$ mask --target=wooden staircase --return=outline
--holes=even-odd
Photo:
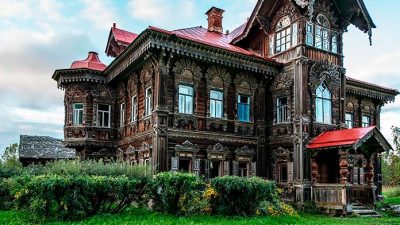
[[[372,208],[372,209],[360,203],[353,203],[352,206],[353,210],[353,214],[358,216],[361,217],[371,217],[378,218],[382,216],[378,213]]]

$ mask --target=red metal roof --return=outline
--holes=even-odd
[[[151,26],[147,29],[151,30],[156,31],[170,35],[176,35],[177,37],[197,42],[203,44],[219,48],[238,53],[259,58],[266,59],[259,54],[255,53],[234,45],[230,44],[232,37],[228,34],[223,34],[216,32],[211,32],[201,26],[176,30],[172,31],[169,31],[156,27]],[[266,60],[275,61],[270,59]]]
[[[70,68],[73,69],[90,69],[99,71],[103,71],[106,67],[106,65],[102,63],[98,57],[98,53],[94,52],[90,52],[89,51],[88,56],[85,60],[81,60],[73,62]]]
[[[356,143],[367,135],[373,130],[377,127],[373,126],[372,126],[370,127],[361,128],[357,128],[342,130],[330,131],[324,132],[318,136],[308,144],[307,148],[309,149],[313,149],[326,148],[340,146],[347,146],[352,145]]]
[[[138,36],[138,34],[127,31],[117,28],[114,25],[111,29],[111,31],[116,41],[128,45],[134,41]]]

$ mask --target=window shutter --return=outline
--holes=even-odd
[[[306,27],[306,44],[310,46],[313,46],[313,40],[314,36],[313,23],[309,22],[307,22]]]
[[[238,176],[239,175],[238,172],[239,163],[236,161],[232,161],[232,166],[233,174],[234,176]]]
[[[293,162],[288,162],[288,182],[293,182]]]
[[[292,46],[296,46],[298,43],[298,24],[296,23],[295,22],[292,26]]]
[[[230,174],[230,161],[224,161],[224,176],[229,176]]]
[[[203,161],[205,162],[205,179],[208,180],[210,179],[210,161],[208,160]]]
[[[274,53],[274,34],[273,34],[269,36],[269,52],[268,50],[269,56],[272,56]]]
[[[171,157],[171,171],[178,171],[179,167],[179,158],[177,157]]]
[[[200,159],[194,159],[193,164],[193,170],[197,177],[198,176],[200,175]]]
[[[252,162],[251,164],[250,175],[249,173],[250,177],[256,176],[256,162]]]

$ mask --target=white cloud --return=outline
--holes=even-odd
[[[95,1],[89,0],[81,0],[82,3],[84,8],[80,13],[82,17],[83,18],[94,24],[95,28],[103,30],[109,30],[113,22],[117,21],[117,15],[115,6],[112,3],[112,1],[106,0],[99,0]]]
[[[180,23],[185,23],[194,19],[194,18],[198,12],[196,10],[196,4],[194,0],[179,0],[175,1],[175,4],[165,4],[165,0],[129,0],[128,7],[129,15],[136,19],[152,23],[157,26],[165,26],[169,27],[178,25]]]

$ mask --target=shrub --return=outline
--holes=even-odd
[[[157,211],[164,212],[172,214],[189,214],[194,211],[199,210],[198,206],[207,204],[203,202],[201,196],[203,192],[205,187],[205,183],[193,174],[188,173],[172,172],[164,172],[156,175],[151,182],[150,195],[153,201],[152,208]]]
[[[18,208],[26,209],[33,213],[37,218],[41,218],[80,219],[99,213],[115,213],[121,211],[133,202],[141,203],[147,181],[143,178],[141,179],[123,176],[114,177],[94,176],[73,176],[44,175],[40,176],[32,176],[15,194],[16,203]]]
[[[393,186],[395,187],[385,188],[388,189],[384,191],[384,193],[385,197],[390,198],[396,197],[400,197],[400,186]]]
[[[14,176],[18,176],[22,174],[23,173],[23,169],[22,165],[21,165],[17,163],[7,163],[3,162],[2,164],[0,161],[0,179],[3,178],[9,178]]]
[[[243,178],[235,176],[226,176],[212,179],[211,184],[217,193],[216,198],[212,202],[213,211],[219,214],[230,215],[254,215],[261,202],[266,201],[275,203],[278,202],[278,195],[275,183],[257,177],[247,178]]]
[[[259,206],[259,207],[256,212],[257,215],[279,216],[283,215],[294,216],[298,216],[297,212],[295,210],[292,206],[287,204],[283,202],[273,202],[263,201]]]

